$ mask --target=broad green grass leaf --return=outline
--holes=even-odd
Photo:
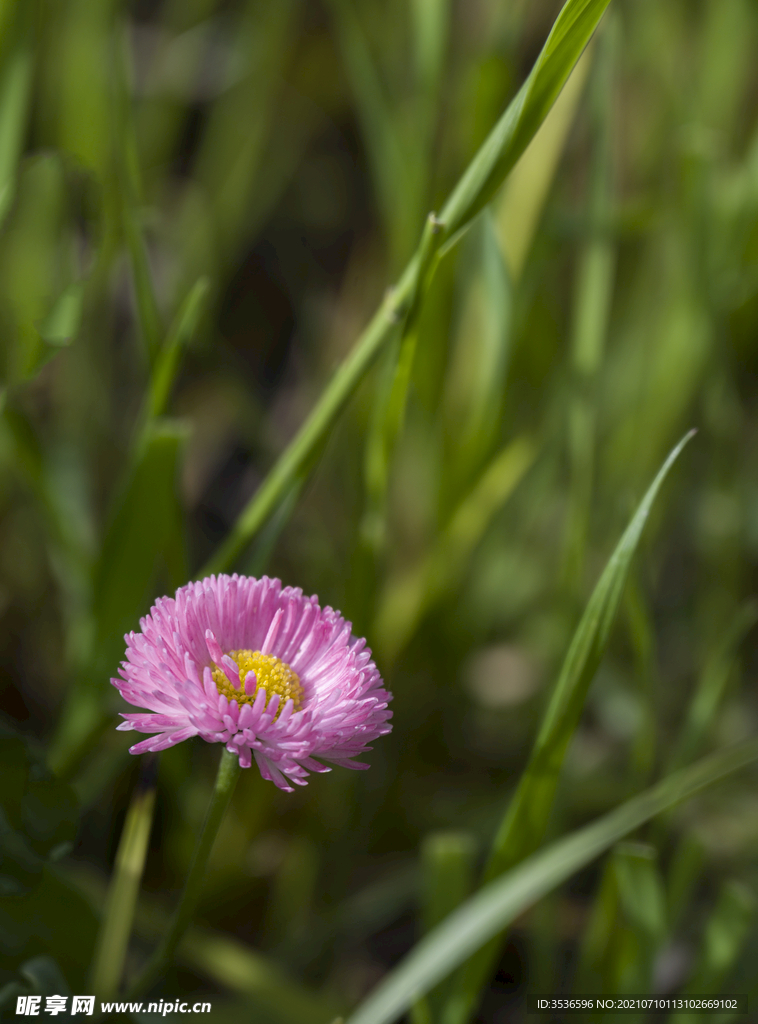
[[[439,219],[443,221],[442,240],[451,240],[486,205],[535,134],[583,51],[610,0],[568,0],[558,18],[533,71],[454,190]],[[380,351],[393,337],[416,291],[421,267],[421,252],[417,251],[352,349],[337,370],[310,414],[239,517],[225,541],[203,569],[203,573],[223,571],[229,568],[272,513],[319,445]]]
[[[512,867],[535,850],[542,840],[551,812],[560,773],[566,751],[580,717],[588,690],[606,650],[632,559],[654,500],[669,470],[693,433],[689,433],[672,451],[652,483],[622,536],[595,588],[573,638],[543,720],[528,763],[494,841],[484,877],[488,881]],[[498,946],[496,940],[478,953],[462,972],[459,992],[450,1007],[449,1021],[463,1021],[473,1009],[478,993],[496,959]]]
[[[114,671],[118,663],[117,653],[123,647],[123,634],[136,626],[139,616],[147,611],[154,592],[154,583],[168,543],[177,526],[176,482],[179,454],[188,431],[184,423],[163,420],[154,424],[142,455],[126,487],[103,542],[100,561],[96,574],[94,603],[97,617],[96,645],[100,653],[98,659]]]
[[[488,884],[456,910],[393,969],[348,1019],[347,1024],[390,1024],[401,1016],[418,996],[423,994],[532,905],[630,832],[660,813],[693,796],[709,785],[758,760],[758,740],[752,740],[721,751],[684,770],[669,776],[653,787],[623,804],[594,822],[549,845],[501,877]]]
[[[595,30],[610,0],[568,0],[559,14],[542,51],[528,78],[479,151],[443,209],[441,218],[445,224],[445,239],[453,239],[491,199],[526,148],[557,98]]]

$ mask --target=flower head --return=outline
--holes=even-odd
[[[129,749],[132,754],[161,750],[199,734],[205,741],[223,743],[248,768],[254,757],[263,777],[290,792],[292,783],[304,785],[308,771],[329,771],[321,760],[352,768],[369,767],[351,759],[371,749],[367,744],[390,730],[388,703],[393,697],[385,688],[364,640],[351,636],[351,624],[329,606],[321,610],[316,597],[304,597],[300,589],[281,586],[280,581],[234,575],[211,576],[178,589],[174,598],[161,597],[140,622],[141,632],[126,635],[126,659],[120,667],[120,678],[110,680],[128,702],[150,711],[124,714],[119,729],[155,733]]]

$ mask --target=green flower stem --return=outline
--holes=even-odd
[[[140,781],[131,801],[119,844],[112,882],[108,893],[107,902],[91,976],[91,990],[101,999],[109,1000],[117,991],[121,977],[141,879],[143,872],[152,822],[155,794],[155,771],[157,764],[157,755],[145,755]]]
[[[180,902],[167,932],[140,975],[128,991],[127,998],[131,999],[147,991],[160,976],[171,960],[174,952],[196,910],[202,891],[208,860],[222,820],[241,770],[237,756],[224,749],[221,758],[213,794],[195,850]]]

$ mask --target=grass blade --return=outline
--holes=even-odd
[[[694,433],[690,432],[673,449],[650,486],[613,553],[592,595],[574,636],[544,718],[529,762],[494,844],[486,875],[488,880],[529,853],[540,841],[546,824],[564,755],[581,713],[587,691],[606,650],[632,558],[653,503],[671,467]]]
[[[209,281],[204,276],[195,283],[182,303],[168,332],[166,339],[155,366],[150,385],[148,400],[150,418],[154,419],[164,414],[183,351],[196,333],[198,323],[202,315],[209,289]]]
[[[451,195],[440,218],[444,224],[440,241],[451,240],[487,203],[533,137],[582,53],[610,0],[567,0],[528,80],[508,108]],[[379,353],[395,334],[396,326],[416,292],[421,266],[420,254],[417,250],[400,278],[332,378],[314,408],[239,517],[226,540],[202,570],[203,574],[227,570],[278,505],[284,493],[290,488]]]
[[[164,330],[156,296],[141,221],[141,179],[132,107],[131,87],[126,48],[126,39],[114,44],[115,54],[121,73],[115,88],[114,107],[119,130],[117,134],[122,226],[131,264],[134,291],[140,331],[150,365],[156,360],[161,344]]]
[[[90,663],[70,692],[49,757],[55,771],[62,774],[80,753],[80,748],[99,728],[103,718],[102,696],[109,677],[114,674],[123,655],[123,636],[149,608],[157,575],[163,571],[168,590],[178,586],[187,575],[183,563],[183,537],[175,483],[180,454],[188,430],[182,422],[159,420],[154,423],[117,503],[103,542],[94,575],[94,635]]]
[[[648,845],[622,841],[613,851],[608,860],[595,900],[592,914],[584,938],[581,960],[574,991],[623,992],[650,992],[655,954],[667,935],[667,917],[664,891],[658,868],[656,850]]]
[[[510,274],[514,282],[519,280],[559,163],[580,102],[591,63],[592,47],[580,58],[551,110],[514,168],[501,195],[494,205],[499,238]]]
[[[98,939],[97,949],[91,972],[91,989],[102,999],[111,999],[118,992],[129,941],[136,904],[148,849],[149,838],[152,825],[156,789],[157,755],[152,755],[142,762],[140,779],[126,815],[104,911],[103,921]]]
[[[617,546],[596,586],[573,638],[528,763],[494,841],[484,878],[488,881],[512,867],[535,850],[541,841],[549,819],[564,757],[582,711],[588,689],[605,653],[632,559],[650,510],[665,477],[684,446],[691,437],[691,432],[671,452],[644,497]],[[496,959],[498,943],[494,940],[468,964],[462,973],[455,1002],[450,1004],[448,1021],[462,1021],[472,1011],[479,991]]]
[[[406,151],[396,118],[387,97],[367,38],[352,0],[329,0],[340,41],[340,48],[351,86],[356,98],[358,112],[375,182],[378,199],[394,259],[407,258],[418,229],[418,222],[414,222],[421,206],[418,169]]]
[[[610,0],[569,0],[562,9],[535,65],[526,81],[470,165],[442,211],[441,218],[445,223],[445,239],[453,239],[490,200],[529,144],[557,98],[595,30]]]
[[[430,989],[468,956],[501,931],[520,914],[630,832],[660,813],[693,796],[701,790],[758,759],[758,739],[751,740],[715,754],[680,772],[674,774],[595,821],[550,845],[502,877],[488,884],[452,914],[414,949],[380,984],[349,1018],[346,1024],[391,1024],[410,1006],[413,1000]]]
[[[616,257],[616,247],[607,229],[612,201],[612,142],[615,59],[618,48],[616,19],[609,17],[595,46],[597,58],[591,83],[591,113],[594,135],[590,190],[588,205],[589,233],[580,253],[576,278],[571,342],[572,354],[573,391],[568,412],[568,444],[571,467],[571,481],[566,529],[564,580],[582,580],[593,484],[596,441],[597,401],[597,377],[601,366],[613,295]]]
[[[31,91],[33,61],[30,47],[20,40],[7,56],[0,81],[0,221],[1,223],[14,197],[17,171],[22,150]]]
[[[700,753],[722,703],[734,665],[739,645],[758,620],[758,603],[754,599],[745,602],[736,615],[717,648],[706,661],[695,693],[691,702],[669,765],[670,770],[683,766]]]
[[[361,526],[362,538],[376,555],[384,541],[387,493],[392,455],[395,443],[402,429],[418,337],[418,319],[425,292],[433,274],[442,225],[432,212],[427,218],[419,252],[419,272],[416,278],[415,292],[410,301],[398,347],[390,349],[392,364],[379,386],[373,417],[372,427],[367,441],[364,472],[366,485],[367,505]]]

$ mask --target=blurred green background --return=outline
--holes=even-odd
[[[548,836],[558,836],[621,802],[672,768],[754,731],[758,568],[758,7],[753,0],[616,0],[553,110],[506,185],[440,263],[416,326],[408,400],[393,425],[386,411],[396,349],[379,359],[311,464],[252,543],[235,559],[234,570],[275,576],[340,609],[367,638],[393,695],[393,733],[377,743],[365,773],[336,770],[290,796],[244,772],[212,862],[197,925],[162,993],[212,993],[217,1019],[324,1023],[354,1005],[471,886],[520,772],[582,607],[636,504],[668,451],[690,426],[699,428],[657,501],[625,593],[611,645],[568,753]],[[41,953],[55,956],[74,991],[81,991],[128,802],[141,766],[112,727],[122,703],[107,683],[123,655],[123,635],[154,600],[201,572],[407,260],[430,210],[436,211],[533,65],[561,5],[550,0],[0,0],[0,338],[5,389],[0,421],[0,689],[7,779],[26,756],[32,781],[44,745],[49,766],[72,786],[81,811],[76,833],[65,821],[71,789],[55,800],[62,820],[39,831],[40,854],[71,838],[54,867],[7,884],[0,901],[0,986]],[[721,786],[639,833],[517,921],[476,1018],[489,1024],[525,1021],[525,993],[538,991],[742,991],[755,987],[758,796],[747,775]],[[185,871],[212,786],[218,750],[195,739],[160,755],[155,817],[128,971],[160,930]],[[433,872],[449,870],[440,907]]]

